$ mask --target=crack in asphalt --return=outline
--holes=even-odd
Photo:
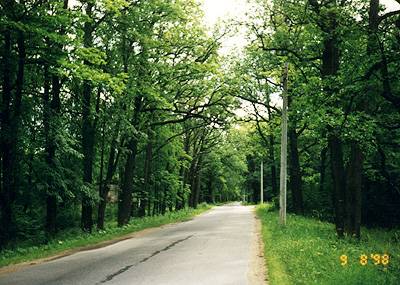
[[[147,257],[144,258],[138,262],[134,264],[128,265],[117,271],[109,275],[103,280],[96,284],[103,284],[107,282],[112,280],[115,277],[125,272],[131,268],[139,265],[142,263],[144,263],[155,256],[161,253],[170,249],[176,245],[193,237],[193,235],[190,235],[185,238],[176,241],[172,243],[160,250],[157,250]]]

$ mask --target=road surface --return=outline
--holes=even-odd
[[[44,263],[23,268],[16,272],[0,275],[0,285],[76,284],[83,285],[88,284],[161,285],[172,284],[176,285],[203,284],[217,285],[222,284],[263,284],[259,266],[255,260],[260,257],[257,248],[257,228],[253,208],[235,204],[233,205],[217,207],[189,221],[162,227],[141,236],[126,240],[98,249],[79,252],[72,255]]]

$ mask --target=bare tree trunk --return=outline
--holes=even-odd
[[[195,182],[196,180],[196,170],[197,158],[195,158],[192,162],[190,167],[188,175],[190,183],[190,188],[189,203],[189,207],[194,207],[196,192]]]
[[[129,153],[126,162],[124,172],[122,188],[119,196],[118,213],[118,225],[122,226],[128,223],[130,219],[131,215],[132,207],[132,200],[133,182],[137,151],[137,138],[133,138],[128,142],[128,147]]]
[[[179,210],[184,208],[186,203],[185,199],[185,195],[184,191],[188,182],[188,170],[183,166],[181,166],[180,173],[181,181],[181,186],[178,192],[177,196],[176,205],[176,209]],[[185,154],[189,154],[190,148],[190,134],[188,133],[187,132],[184,138],[184,148]]]
[[[154,189],[154,199],[152,215],[153,216],[157,215],[159,212],[159,191],[157,186],[155,184]]]
[[[120,155],[120,152],[117,153],[117,138],[119,134],[119,126],[118,126],[113,139],[110,146],[109,156],[107,166],[107,170],[106,177],[104,181],[100,181],[99,191],[100,199],[98,210],[97,229],[104,229],[105,214],[108,194],[110,190],[110,184],[111,182],[117,167]]]
[[[201,189],[201,179],[202,165],[203,155],[201,154],[200,153],[196,167],[196,173],[194,183],[194,189],[195,191],[193,197],[193,208],[197,208],[199,202],[199,198]]]
[[[122,188],[119,196],[118,213],[118,225],[122,226],[128,223],[130,219],[132,210],[132,202],[133,182],[135,169],[136,159],[138,149],[138,141],[136,137],[132,137],[127,145],[129,153],[126,161],[123,179]],[[135,100],[135,106],[133,118],[132,125],[137,128],[139,127],[139,122],[140,114],[142,106],[142,97],[138,96]]]
[[[44,72],[44,119],[43,117],[45,142],[46,162],[49,169],[56,169],[55,159],[57,148],[57,129],[58,121],[61,111],[61,102],[60,98],[61,88],[60,77],[54,73],[51,77],[51,84],[52,88],[51,93],[52,97],[50,101],[50,79],[49,68],[46,64]],[[51,237],[57,230],[57,213],[58,209],[57,196],[57,190],[49,180],[46,196],[46,231]],[[56,43],[54,50],[61,53],[63,46]],[[63,9],[68,10],[68,0],[64,0]],[[60,27],[59,34],[64,36],[65,32],[64,27]],[[49,44],[49,50],[51,50],[50,42]]]
[[[271,165],[270,167],[271,175],[271,179],[272,195],[276,197],[278,195],[277,174],[276,164],[274,147],[275,145],[275,141],[273,132],[270,132],[269,136],[268,137],[269,142],[268,147],[268,152],[269,160]],[[269,105],[270,98],[268,96],[268,102],[267,111],[269,120],[271,120],[273,115],[273,114]]]
[[[162,197],[160,205],[160,211],[161,215],[165,215],[166,211],[166,205],[167,195],[165,187],[164,189],[162,189],[161,193]]]
[[[95,131],[92,110],[92,86],[90,81],[84,80],[83,84],[82,113],[82,139],[83,161],[83,181],[86,187],[91,187],[93,180],[93,166],[95,151]],[[91,198],[83,192],[82,199],[81,227],[85,231],[91,232],[93,225],[93,208]],[[84,25],[84,45],[87,49],[93,46],[93,27],[91,21],[86,21]],[[91,19],[92,19],[94,3],[89,1],[86,8],[86,16]],[[91,64],[85,60],[86,66]]]
[[[104,228],[104,224],[105,206],[104,207],[104,212],[100,212],[100,204],[104,201],[106,206],[106,201],[107,197],[104,197],[103,194],[105,191],[105,185],[103,184],[104,166],[104,162],[105,142],[105,125],[103,122],[102,130],[101,145],[100,164],[99,185],[99,196],[100,200],[98,210],[97,224],[97,228],[102,229]]]
[[[297,134],[295,128],[292,126],[289,130],[289,146],[290,150],[289,163],[289,174],[290,178],[289,183],[292,194],[293,204],[293,209],[296,214],[302,214],[304,209],[303,208],[302,178],[299,157],[297,138]]]
[[[43,117],[44,133],[45,141],[46,163],[49,170],[54,168],[55,146],[54,138],[53,131],[54,122],[52,122],[53,115],[53,111],[51,107],[50,98],[50,82],[49,67],[46,65],[44,68],[44,81],[43,104]],[[48,235],[52,236],[56,231],[57,200],[56,190],[52,184],[51,178],[49,181],[47,181],[48,188],[46,192],[46,231]]]
[[[213,179],[214,181],[214,177],[210,172],[208,179],[207,187],[207,191],[206,202],[210,204],[214,204],[215,203],[214,190],[214,186]]]
[[[320,174],[319,187],[319,192],[323,192],[324,188],[325,178],[326,168],[327,150],[328,150],[327,148],[323,148],[321,151],[320,156],[320,165],[319,170]]]
[[[302,177],[300,163],[298,147],[298,135],[296,131],[296,120],[295,116],[292,117],[289,123],[288,135],[289,137],[289,178],[290,176],[289,184],[292,195],[293,211],[297,214],[302,214],[304,210],[303,207]],[[288,109],[292,105],[293,97],[288,95]]]
[[[105,215],[107,203],[107,196],[109,192],[110,189],[108,184],[104,183],[102,187],[101,185],[101,190],[99,187],[99,191],[103,192],[102,193],[100,197],[100,199],[98,207],[97,224],[97,228],[100,229],[104,229]]]
[[[334,189],[333,195],[333,199],[335,211],[335,220],[336,230],[339,237],[341,237],[344,235],[345,203],[345,179],[343,157],[342,145],[340,141],[336,136],[333,135],[328,138],[329,147],[330,151],[331,169]]]
[[[360,239],[361,214],[362,198],[361,192],[362,186],[362,173],[363,155],[358,142],[353,141],[351,144],[351,152],[349,164],[348,178],[348,182],[347,184],[348,190],[347,192],[351,199],[348,199],[350,203],[348,208],[349,214],[350,219],[347,224],[348,226],[347,233]]]
[[[118,212],[118,226],[122,226],[128,223],[130,219],[132,211],[132,196],[136,162],[136,158],[138,150],[138,139],[135,135],[130,138],[127,145],[128,151],[128,155],[125,166],[122,185],[119,195]],[[144,98],[138,93],[134,101],[133,117],[131,123],[133,127],[139,130],[140,117],[142,110],[143,102]],[[143,50],[139,59],[140,63],[139,72],[139,78],[143,77],[147,72],[146,68],[147,58],[146,46],[143,46]],[[122,40],[123,40],[122,50],[124,65],[124,71],[128,73],[128,67],[129,51],[126,45],[126,35],[124,35]],[[141,87],[138,88],[140,91]]]
[[[146,210],[148,202],[149,203],[151,183],[150,179],[151,173],[152,161],[153,149],[152,134],[153,130],[149,130],[148,135],[149,137],[148,142],[146,148],[145,162],[144,169],[144,185],[142,195],[140,202],[139,212],[138,213],[139,217],[144,217],[146,214]]]
[[[269,158],[271,165],[270,169],[271,173],[271,178],[272,194],[276,196],[278,195],[277,175],[276,164],[274,149],[274,144],[275,146],[274,140],[274,136],[275,135],[271,134],[269,136]]]
[[[336,1],[324,2],[320,3],[315,0],[309,0],[309,3],[312,8],[320,17],[319,24],[325,35],[323,42],[322,64],[321,77],[324,79],[333,77],[337,75],[339,69],[340,57],[337,28],[338,27],[337,18],[337,12],[334,10],[340,8]],[[328,145],[330,152],[330,158],[332,177],[334,186],[333,197],[333,202],[335,210],[335,218],[336,230],[339,237],[344,236],[345,202],[345,178],[342,147],[342,143],[336,130],[335,130],[328,126]],[[333,84],[325,84],[324,90],[328,97],[331,97],[335,92]],[[328,13],[321,13],[321,7],[323,5],[331,11]]]
[[[1,120],[2,174],[2,180],[0,200],[1,200],[1,218],[0,229],[2,232],[0,239],[0,246],[4,246],[14,235],[15,229],[15,225],[13,219],[12,205],[14,202],[18,187],[18,179],[16,179],[19,172],[19,166],[17,162],[18,152],[18,139],[21,110],[22,94],[24,86],[24,81],[25,61],[26,57],[24,33],[21,31],[17,31],[17,44],[18,56],[17,73],[15,85],[15,94],[14,99],[11,104],[12,95],[11,74],[11,67],[12,43],[11,32],[7,27],[3,33],[5,40],[3,56],[3,91]]]
[[[185,206],[185,198],[184,191],[186,186],[187,180],[187,170],[183,167],[185,166],[181,166],[180,170],[181,184],[180,189],[178,189],[177,197],[175,206],[176,210],[180,210],[184,208]]]
[[[8,242],[13,231],[11,227],[12,221],[12,206],[11,208],[12,200],[11,198],[13,190],[13,173],[12,169],[13,167],[12,150],[11,123],[11,114],[10,105],[12,93],[11,80],[12,73],[11,72],[11,64],[12,42],[10,30],[6,29],[3,33],[4,40],[3,55],[2,57],[3,61],[3,71],[1,117],[1,155],[2,165],[0,205],[1,213],[0,236],[0,248]]]

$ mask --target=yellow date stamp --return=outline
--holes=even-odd
[[[388,266],[390,261],[390,257],[387,253],[382,254],[374,253],[369,255],[365,254],[361,254],[358,259],[358,263],[362,266],[367,266],[368,264],[372,264],[376,266]],[[344,254],[339,257],[340,263],[343,267],[349,264],[350,260],[348,256]]]

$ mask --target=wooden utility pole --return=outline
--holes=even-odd
[[[281,146],[281,156],[280,179],[280,222],[282,225],[286,225],[286,208],[287,194],[286,196],[287,188],[287,123],[288,119],[287,110],[288,101],[287,96],[288,71],[288,63],[286,63],[284,69],[282,81],[283,85],[282,100],[283,98],[282,117],[282,123]]]
[[[263,204],[263,199],[264,201],[263,194],[264,196],[263,189],[263,161],[261,161],[261,169],[260,173],[261,171],[260,180],[260,204]]]

